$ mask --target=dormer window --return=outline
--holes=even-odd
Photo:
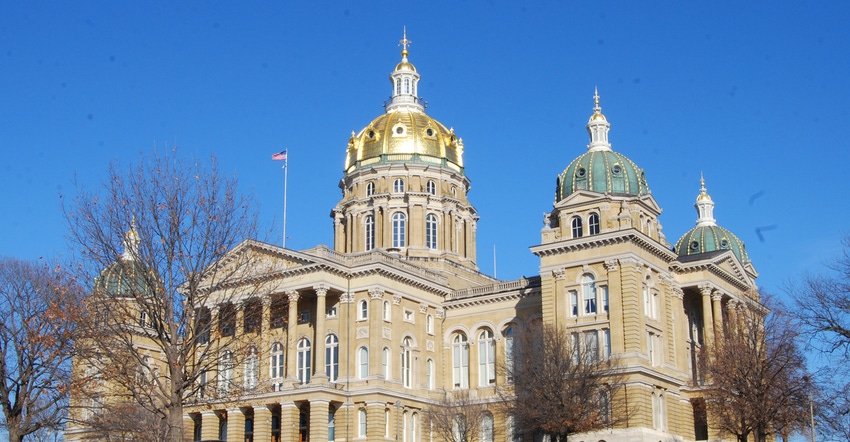
[[[728,240],[725,238],[723,238],[720,242],[720,247],[723,249],[728,249],[729,247]]]
[[[699,250],[699,244],[697,241],[693,241],[690,245],[690,249],[691,251],[695,251]]]
[[[614,164],[611,170],[614,175],[618,175],[621,174],[622,170],[620,165],[618,164]]]

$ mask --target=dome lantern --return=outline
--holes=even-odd
[[[406,38],[406,26],[404,29],[403,38],[399,43],[403,48],[401,54],[402,58],[401,62],[397,64],[390,76],[392,87],[391,101],[386,108],[387,112],[392,112],[402,109],[411,110],[420,112],[424,111],[424,107],[417,95],[418,83],[420,76],[417,72],[415,67],[408,61],[408,47],[412,42]]]
[[[588,122],[586,127],[590,136],[590,143],[588,146],[588,151],[612,151],[611,145],[608,141],[608,133],[610,129],[610,124],[602,113],[598,92],[598,88],[595,88],[593,113]]]
[[[695,204],[698,214],[696,226],[682,236],[675,245],[674,250],[680,258],[725,250],[731,250],[740,263],[748,263],[749,259],[744,243],[730,231],[718,225],[713,215],[714,202],[706,191],[704,179],[701,175],[701,188]]]

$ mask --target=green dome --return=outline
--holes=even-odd
[[[120,259],[102,271],[95,281],[95,292],[114,297],[134,297],[147,292],[148,284],[151,273],[140,264],[133,260],[124,260]]]
[[[556,203],[574,192],[581,190],[587,190],[599,193],[606,193],[638,196],[650,194],[644,171],[624,155],[608,149],[601,150],[590,150],[572,161],[558,177],[556,192]]]
[[[681,237],[675,245],[674,250],[680,258],[684,257],[725,250],[731,250],[741,263],[747,263],[749,260],[744,243],[736,236],[728,230],[722,227],[714,225],[709,225],[705,226],[697,226],[692,229]]]

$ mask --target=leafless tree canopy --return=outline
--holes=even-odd
[[[451,442],[471,442],[481,440],[482,431],[488,431],[481,428],[486,416],[493,417],[487,410],[487,406],[480,401],[471,398],[468,390],[459,390],[446,393],[445,399],[437,405],[425,409],[426,427],[430,428],[438,435],[440,440]]]
[[[58,430],[65,419],[70,376],[70,361],[76,324],[83,310],[79,308],[79,290],[65,271],[55,266],[6,258],[0,261],[0,313],[3,317],[0,323],[0,405],[3,412],[3,426],[8,430],[10,441],[21,442],[26,435],[37,434],[46,429]]]
[[[552,441],[565,441],[570,434],[596,430],[615,425],[614,418],[624,418],[626,410],[620,410],[614,398],[621,386],[622,377],[618,372],[618,364],[614,358],[600,358],[596,348],[587,348],[581,335],[571,335],[565,329],[547,325],[534,327],[520,334],[505,365],[500,369],[511,382],[500,390],[506,414],[513,418],[514,432],[520,435],[548,435]]]
[[[113,162],[101,189],[91,190],[78,188],[78,195],[64,207],[72,244],[79,255],[85,275],[94,282],[87,305],[97,319],[88,328],[87,348],[78,349],[97,370],[92,381],[122,387],[110,392],[119,395],[118,403],[130,403],[160,417],[170,429],[168,437],[175,442],[182,439],[182,405],[202,387],[201,379],[216,371],[219,352],[235,343],[214,326],[214,308],[246,290],[235,282],[246,279],[252,267],[250,255],[223,260],[226,253],[240,242],[256,235],[256,215],[252,199],[240,194],[236,180],[222,176],[214,159],[207,162],[183,158],[175,150],[141,157],[137,163],[128,167]],[[101,405],[108,406],[110,402],[104,399]]]
[[[719,338],[715,350],[706,352],[701,359],[708,382],[706,389],[706,404],[714,426],[737,437],[738,441],[745,442],[751,435],[758,442],[764,442],[770,434],[785,436],[802,428],[807,421],[808,401],[807,397],[808,385],[804,359],[799,344],[798,335],[787,314],[778,303],[763,295],[764,306],[751,304],[739,310],[735,318],[730,320],[723,336]]]
[[[829,264],[826,274],[808,275],[791,285],[788,290],[795,299],[795,313],[810,346],[821,353],[825,366],[812,381],[817,385],[813,390],[817,395],[819,421],[818,430],[826,439],[850,441],[850,363],[850,292],[850,234],[843,239],[843,253]]]

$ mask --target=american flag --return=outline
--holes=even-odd
[[[287,151],[285,150],[280,152],[272,154],[272,160],[279,161],[283,161],[287,160]]]

